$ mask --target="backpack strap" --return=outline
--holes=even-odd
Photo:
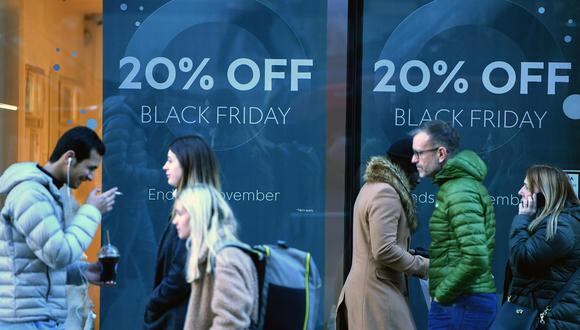
[[[270,252],[261,246],[256,246],[253,248],[249,245],[239,241],[228,241],[221,244],[216,250],[215,254],[211,256],[209,260],[212,273],[215,268],[216,258],[219,253],[226,248],[230,247],[234,247],[239,249],[246,253],[252,260],[257,272],[258,288],[258,320],[251,320],[250,330],[259,329],[263,326],[263,314],[262,310],[263,290],[265,275],[265,258]]]
[[[256,255],[262,252],[255,250],[249,245],[239,241],[226,241],[217,247],[215,254],[211,255],[210,260],[209,258],[212,272],[215,268],[216,262],[216,258],[219,253],[226,248],[233,247],[237,248],[241,250],[250,256],[253,260]]]

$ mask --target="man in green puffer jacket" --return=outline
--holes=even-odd
[[[482,183],[487,173],[487,167],[478,155],[468,150],[457,152],[459,145],[459,137],[454,128],[442,121],[431,121],[413,132],[413,161],[416,165],[421,177],[429,176],[440,188],[436,197],[435,209],[431,218],[429,226],[432,240],[430,247],[430,267],[429,271],[430,293],[433,298],[429,314],[429,329],[446,329],[453,328],[476,329],[487,329],[495,317],[497,301],[493,276],[491,272],[493,251],[495,242],[495,219],[494,210],[488,192]]]

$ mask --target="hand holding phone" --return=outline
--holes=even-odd
[[[522,198],[519,204],[519,209],[518,214],[523,215],[533,216],[536,213],[537,209],[537,194],[534,192],[531,196]]]

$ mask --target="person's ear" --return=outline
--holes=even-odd
[[[66,159],[67,168],[68,167],[72,166],[75,161],[75,155],[74,151],[70,150],[64,154],[64,158]]]
[[[437,151],[438,158],[441,163],[445,161],[448,157],[448,152],[446,148],[444,147],[439,147]]]

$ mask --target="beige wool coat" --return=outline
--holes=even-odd
[[[223,249],[217,256],[213,273],[206,272],[207,266],[207,250],[203,252],[199,264],[200,274],[192,283],[192,289],[187,311],[184,329],[189,330],[248,329],[252,320],[257,321],[258,309],[258,282],[256,269],[250,257],[240,249],[233,247]]]
[[[340,295],[337,313],[340,329],[362,330],[399,329],[414,329],[415,325],[407,303],[407,289],[405,275],[410,275],[426,278],[428,273],[429,261],[425,258],[408,253],[411,229],[417,226],[415,210],[407,178],[400,169],[383,157],[374,157],[367,166],[365,174],[366,182],[361,189],[355,203],[353,218],[353,247],[352,266]]]

